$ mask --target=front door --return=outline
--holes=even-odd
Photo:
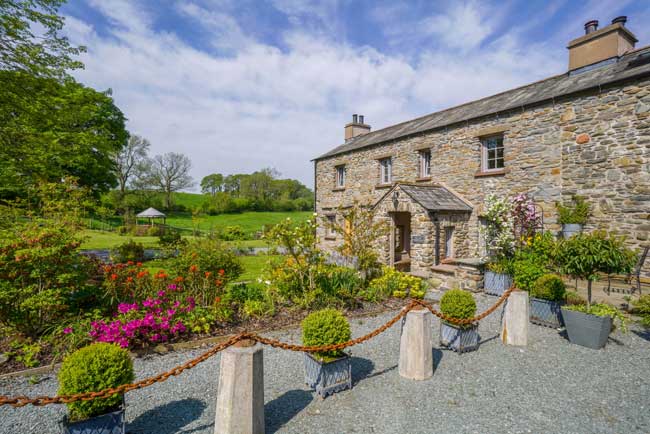
[[[411,231],[411,214],[407,212],[397,212],[392,214],[392,230],[391,245],[390,247],[393,251],[393,265],[398,269],[404,271],[410,270]]]

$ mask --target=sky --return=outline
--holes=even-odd
[[[640,39],[637,48],[650,44],[650,0],[537,1],[533,0],[473,1],[318,0],[69,0],[61,10],[66,19],[65,33],[74,44],[85,45],[88,51],[80,57],[86,68],[72,73],[80,82],[99,90],[111,89],[116,103],[128,118],[127,129],[151,141],[151,155],[178,151],[192,158],[192,174],[197,183],[210,173],[247,173],[270,166],[286,177],[295,178],[313,187],[313,159],[343,142],[344,127],[354,113],[362,114],[374,130],[565,72],[568,64],[567,42],[584,34],[584,22],[597,18],[602,28],[618,15],[628,15],[627,27]]]

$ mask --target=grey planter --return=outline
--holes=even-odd
[[[332,394],[343,390],[352,388],[351,362],[350,358],[347,354],[336,360],[329,362],[321,362],[308,353],[305,353],[304,357],[305,377],[305,382],[310,388],[314,389],[322,399]]]
[[[612,328],[612,318],[608,316],[598,316],[570,310],[562,308],[562,313],[568,337],[571,343],[594,349],[599,349],[604,347]]]
[[[59,423],[62,434],[125,434],[125,409],[123,404],[118,410],[88,419],[74,422],[69,422],[66,418]]]
[[[564,239],[568,239],[572,236],[582,232],[583,226],[582,224],[562,224],[562,235]]]
[[[501,296],[512,284],[512,276],[507,274],[497,273],[487,270],[486,270],[484,278],[484,290],[485,294]]]
[[[561,328],[564,324],[561,307],[561,303],[530,297],[530,321],[531,323],[554,328]]]
[[[467,328],[461,328],[460,326],[449,324],[445,322],[441,322],[440,327],[440,342],[441,346],[446,347],[452,350],[460,353],[472,351],[478,349],[480,337],[478,331],[478,324],[474,324]]]

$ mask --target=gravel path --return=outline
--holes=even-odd
[[[434,321],[434,355],[436,366],[432,380],[418,382],[403,379],[398,375],[399,325],[369,342],[352,349],[355,387],[325,400],[318,399],[303,385],[302,354],[265,348],[265,405],[267,433],[538,433],[650,433],[650,334],[634,328],[628,334],[614,333],[605,349],[596,351],[570,344],[554,330],[531,325],[529,346],[523,349],[503,346],[497,337],[501,308],[481,323],[480,330],[483,343],[478,351],[461,355],[438,349],[438,321]],[[130,392],[127,397],[128,432],[165,434],[180,433],[212,433],[219,361],[217,356],[178,377],[139,391]],[[0,434],[57,433],[56,422],[65,412],[64,406],[48,406],[43,408],[28,407],[20,409],[0,406]],[[200,349],[135,360],[138,378],[158,373],[199,354]],[[54,377],[44,377],[40,383],[31,386],[28,379],[0,380],[0,394],[25,395],[54,394],[57,387]],[[359,336],[385,322],[394,312],[370,318],[352,320],[353,336]],[[300,342],[299,330],[270,334],[288,341]],[[495,301],[494,297],[478,296],[480,311]]]

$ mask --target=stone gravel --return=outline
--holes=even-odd
[[[435,372],[431,379],[418,382],[400,378],[397,368],[400,326],[396,325],[374,340],[352,348],[354,387],[322,401],[303,384],[302,354],[264,348],[266,433],[542,433],[650,433],[650,334],[634,326],[625,334],[615,331],[605,349],[597,351],[570,344],[557,330],[531,325],[528,347],[505,347],[498,338],[501,308],[480,324],[482,343],[478,351],[461,355],[438,348],[439,321],[433,320]],[[166,382],[127,394],[127,430],[131,433],[213,433],[219,355],[191,370]],[[65,414],[65,407],[56,405],[42,408],[28,407],[17,409],[0,406],[0,434],[57,433],[57,421]],[[135,361],[138,378],[154,375],[199,354],[204,350],[192,350],[142,358]],[[55,376],[44,376],[37,385],[25,378],[0,380],[0,395],[26,395],[55,394],[57,387]],[[379,326],[396,312],[390,312],[375,317],[352,320],[353,336],[359,336]],[[296,330],[268,334],[289,341],[300,342],[300,332]],[[494,302],[494,297],[478,295],[479,312]]]

